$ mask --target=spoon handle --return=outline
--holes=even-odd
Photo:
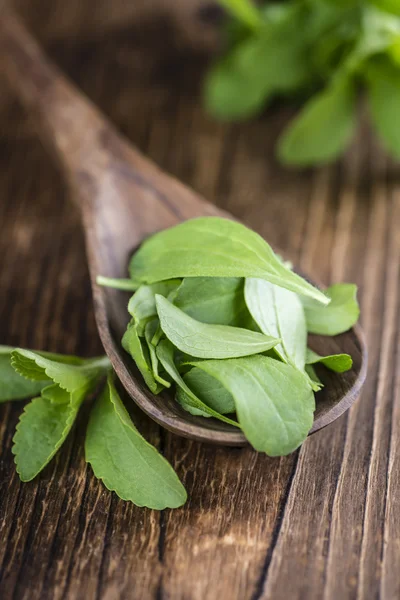
[[[93,194],[92,184],[106,168],[110,158],[104,139],[111,138],[123,143],[112,126],[88,99],[84,97],[47,57],[33,38],[11,10],[3,8],[0,12],[0,69],[5,75],[14,91],[33,117],[43,140],[61,164],[71,184],[79,186],[79,200],[89,200]],[[144,160],[136,150],[130,149],[131,159],[136,155],[139,162]]]

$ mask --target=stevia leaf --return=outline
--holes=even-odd
[[[235,120],[247,118],[259,112],[266,103],[274,94],[287,92],[297,88],[308,82],[310,78],[309,61],[305,51],[305,38],[298,7],[290,7],[290,10],[280,11],[280,18],[270,19],[256,34],[239,41],[231,51],[211,68],[205,80],[204,93],[205,106],[209,113],[222,120]],[[290,37],[290,43],[286,42]]]
[[[347,354],[338,354],[325,356],[321,356],[309,349],[307,349],[306,361],[308,365],[313,365],[318,363],[322,364],[329,369],[338,373],[342,373],[347,371],[351,369],[353,362],[351,356]]]
[[[279,340],[260,333],[239,328],[221,325],[211,325],[199,322],[187,315],[162,296],[156,295],[157,309],[162,329],[169,340],[181,351],[198,358],[216,358],[220,359],[255,354],[266,351],[276,345]]]
[[[84,360],[79,365],[63,363],[56,360],[51,359],[33,351],[21,349],[15,349],[11,355],[11,363],[16,372],[28,379],[35,381],[40,381],[51,380],[65,390],[71,392],[88,386],[110,367],[109,361],[106,357]]]
[[[113,278],[102,276],[97,276],[96,281],[97,285],[106,287],[110,287],[116,289],[124,291],[133,291],[137,290],[140,285],[130,279],[124,278]]]
[[[176,293],[173,303],[184,312],[193,318],[204,323],[236,326],[243,327],[249,320],[249,316],[244,298],[244,278],[194,277],[183,279]]]
[[[156,346],[152,344],[152,340],[159,326],[159,322],[158,318],[148,322],[145,328],[145,338],[149,352],[150,356],[151,365],[154,377],[156,381],[165,387],[170,387],[170,382],[166,380],[159,375],[159,362],[156,353]]]
[[[271,456],[279,456],[288,454],[296,449],[305,440],[313,422],[313,413],[315,409],[315,401],[313,393],[304,376],[296,369],[287,364],[265,356],[248,357],[221,361],[209,360],[191,363],[219,380],[231,393],[234,399],[239,422],[246,437],[254,448]]]
[[[329,299],[321,292],[285,266],[262,237],[243,225],[234,221],[217,217],[204,217],[190,220],[155,234],[145,242],[132,258],[130,264],[131,277],[144,283],[148,283],[182,277],[256,277],[267,280],[298,293],[312,297],[324,304],[329,303]]]
[[[324,386],[322,382],[318,376],[313,366],[311,365],[307,365],[306,363],[305,367],[305,371],[309,378],[312,385],[313,390],[316,392],[322,389]]]
[[[278,155],[281,161],[287,164],[305,166],[313,164],[322,164],[334,159],[345,149],[353,133],[355,125],[355,102],[356,98],[354,84],[348,79],[340,78],[334,82],[322,92],[312,98],[285,131],[278,142]]]
[[[157,313],[155,301],[155,293],[167,296],[180,285],[180,280],[172,280],[170,281],[164,281],[150,285],[142,285],[132,297],[129,302],[128,307],[128,311],[133,318],[136,324],[136,330],[140,338],[144,335],[144,330],[147,322],[157,316]]]
[[[245,298],[247,306],[252,316],[263,333],[281,339],[281,341],[274,349],[284,361],[291,364],[300,370],[304,370],[307,339],[307,330],[303,307],[297,294],[261,279],[247,278],[245,284]]]
[[[26,406],[17,426],[13,441],[12,451],[15,456],[16,469],[22,481],[30,481],[49,463],[62,445],[71,429],[85,394],[79,395],[75,392],[73,401],[61,404],[56,397],[54,401],[49,401],[49,397],[36,397]],[[50,388],[46,388],[48,395]]]
[[[257,114],[267,102],[272,92],[268,81],[260,77],[262,62],[256,57],[261,53],[258,47],[263,45],[263,39],[252,39],[244,42],[229,55],[219,60],[208,72],[204,84],[204,103],[207,112],[215,118],[226,121],[235,120],[243,120]],[[241,66],[248,62],[255,65],[250,71]],[[246,94],[242,93],[245,88]]]
[[[151,361],[148,350],[142,343],[138,335],[135,323],[131,322],[128,326],[126,331],[122,339],[122,345],[125,351],[129,353],[135,362],[147,386],[154,394],[158,394],[163,388],[163,386],[155,380],[151,367]]]
[[[382,63],[370,67],[367,72],[368,76],[369,102],[372,119],[376,129],[383,142],[386,147],[395,157],[400,158],[400,124],[399,120],[400,92],[400,73],[399,68],[388,63]]]
[[[326,290],[326,294],[331,300],[330,304],[326,307],[321,307],[321,305],[309,301],[308,299],[302,298],[302,301],[306,318],[307,328],[310,333],[332,336],[342,333],[350,329],[358,320],[360,311],[356,296],[357,294],[357,286],[353,284],[336,284],[331,286]]]
[[[253,29],[256,29],[262,25],[262,19],[261,15],[259,11],[253,3],[249,0],[219,0],[222,5],[231,12],[231,14],[244,24]]]
[[[201,412],[194,412],[191,414],[196,414],[207,413],[210,417],[214,417],[222,421],[238,427],[236,422],[222,415],[208,406],[194,394],[194,393],[188,386],[180,374],[174,362],[174,349],[172,345],[169,341],[164,339],[159,344],[156,349],[157,355],[165,370],[173,380],[185,393],[185,407],[188,411],[188,406]]]
[[[85,447],[86,462],[90,463],[96,477],[102,480],[105,486],[124,500],[130,501],[139,506],[145,506],[158,510],[169,508],[176,508],[184,504],[187,498],[186,492],[172,467],[161,454],[140,435],[131,420],[117,392],[110,374],[106,387],[92,409],[86,436]]]
[[[382,10],[386,11],[395,15],[400,15],[400,5],[398,0],[371,0],[376,6]]]
[[[17,373],[11,364],[11,354],[14,349],[10,347],[0,346],[0,403],[12,400],[18,400],[35,396],[49,383],[46,381],[29,381]]]
[[[200,369],[194,367],[182,377],[185,383],[201,401],[214,410],[221,414],[227,414],[235,412],[235,404],[232,396],[228,390],[216,379]],[[199,409],[195,408],[190,405],[190,399],[182,388],[178,387],[176,396],[177,401],[191,414],[209,417],[210,415]]]
[[[27,350],[17,349],[12,352],[12,363],[15,369],[23,376],[33,380],[46,381],[46,387],[42,390],[42,394],[27,405],[21,417],[13,440],[14,444],[12,450],[15,456],[16,467],[22,481],[31,481],[50,461],[64,442],[72,426],[80,406],[86,395],[94,389],[100,377],[110,370],[110,364],[106,356],[95,359],[81,360],[79,365],[66,362],[62,363],[54,359],[58,355],[52,355],[53,359],[49,359],[50,353],[46,356]]]
[[[42,390],[41,395],[42,398],[51,402],[54,404],[66,404],[71,402],[71,394],[65,390],[61,389],[58,384],[49,385]]]

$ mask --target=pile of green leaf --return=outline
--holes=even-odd
[[[295,450],[305,439],[312,425],[315,406],[314,393],[322,387],[313,366],[318,362],[339,373],[352,368],[352,358],[345,354],[321,357],[307,348],[307,332],[333,336],[349,329],[358,319],[359,311],[356,299],[356,286],[349,284],[335,285],[323,293],[291,270],[259,235],[237,222],[213,216],[190,220],[156,234],[147,240],[131,259],[130,268],[131,286],[136,291],[127,305],[131,319],[122,341],[123,348],[132,356],[148,387],[155,394],[175,385],[177,402],[190,414],[216,418],[240,428],[254,448],[271,456],[285,455]],[[119,286],[121,282],[103,279],[103,283]]]
[[[124,348],[131,354],[151,391],[156,394],[176,383],[176,401],[191,414],[216,418],[241,428],[254,448],[273,456],[286,454],[296,449],[304,440],[312,425],[315,406],[314,394],[322,385],[313,367],[318,362],[339,373],[351,368],[352,358],[345,354],[321,357],[307,348],[307,332],[333,336],[348,329],[357,321],[359,313],[355,286],[350,284],[334,285],[323,293],[293,272],[256,233],[233,221],[211,217],[191,220],[155,235],[145,242],[131,260],[131,280],[113,280],[99,277],[99,283],[136,291],[127,307],[132,317],[122,341]],[[96,476],[122,499],[155,509],[174,508],[186,503],[186,491],[169,463],[139,434],[118,394],[107,357],[88,359],[0,346],[0,402],[33,397],[22,412],[13,441],[16,469],[22,481],[30,481],[50,462],[67,438],[84,401],[94,396],[85,441],[85,455]]]
[[[116,390],[107,357],[87,359],[44,352],[37,352],[0,346],[0,403],[35,396],[25,407],[19,421],[13,441],[13,450],[17,471],[22,481],[30,481],[50,462],[65,441],[75,421],[83,401],[97,392],[97,398],[91,410],[85,444],[85,455],[97,478],[101,479],[107,488],[116,492],[122,499],[131,501],[139,506],[145,506],[156,509],[173,508],[180,506],[186,502],[186,491],[171,466],[139,433],[132,422]]]
[[[269,2],[258,8],[249,0],[219,0],[233,17],[227,31],[227,47],[225,55],[210,69],[205,84],[205,104],[208,111],[217,118],[228,120],[241,120],[257,115],[275,96],[307,100],[299,115],[290,123],[278,142],[278,157],[283,163],[303,166],[331,161],[343,152],[352,136],[356,125],[357,98],[360,90],[366,90],[371,118],[379,136],[388,150],[396,157],[400,157],[400,3],[396,0],[288,0],[284,2]]]

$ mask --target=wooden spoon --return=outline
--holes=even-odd
[[[235,446],[244,445],[246,440],[240,431],[219,421],[192,416],[186,412],[166,393],[154,397],[147,389],[133,361],[122,349],[120,341],[128,320],[127,293],[97,286],[95,276],[126,277],[128,260],[134,250],[148,235],[189,218],[207,215],[231,216],[209,203],[174,178],[163,172],[122,138],[104,117],[49,61],[15,16],[4,8],[0,16],[0,59],[2,68],[19,97],[34,116],[41,135],[60,163],[72,188],[74,198],[80,209],[85,232],[87,255],[91,277],[95,314],[99,333],[106,352],[120,380],[132,398],[145,413],[164,427],[180,435],[197,440]],[[337,419],[355,400],[366,377],[367,353],[361,329],[357,326],[347,333],[331,338],[313,336],[312,347],[321,354],[350,353],[354,362],[352,370],[342,375],[324,371],[322,376],[326,387],[317,396],[317,406],[312,433]]]

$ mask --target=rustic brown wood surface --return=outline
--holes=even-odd
[[[22,404],[2,405],[0,421],[0,598],[91,598],[272,599],[400,598],[400,514],[399,507],[400,427],[399,360],[400,168],[385,157],[363,126],[353,147],[340,163],[317,171],[295,172],[282,169],[271,156],[275,139],[289,111],[274,109],[257,121],[238,126],[216,124],[205,116],[199,103],[198,82],[206,57],[203,50],[192,49],[186,36],[157,10],[125,14],[123,1],[100,2],[96,16],[89,1],[18,1],[19,6],[39,37],[48,42],[49,53],[134,143],[168,171],[263,234],[273,244],[283,248],[302,267],[326,283],[344,280],[357,281],[370,353],[369,377],[363,395],[353,408],[330,427],[313,435],[298,453],[283,459],[269,459],[246,449],[222,449],[190,442],[172,435],[138,415],[143,433],[166,453],[186,485],[191,499],[183,509],[159,513],[133,507],[108,493],[85,466],[82,443],[85,426],[85,413],[58,457],[35,482],[21,485],[13,467],[10,443]],[[90,355],[102,352],[94,322],[79,216],[66,194],[62,179],[36,137],[31,124],[2,84],[0,106],[0,256],[0,343]]]

